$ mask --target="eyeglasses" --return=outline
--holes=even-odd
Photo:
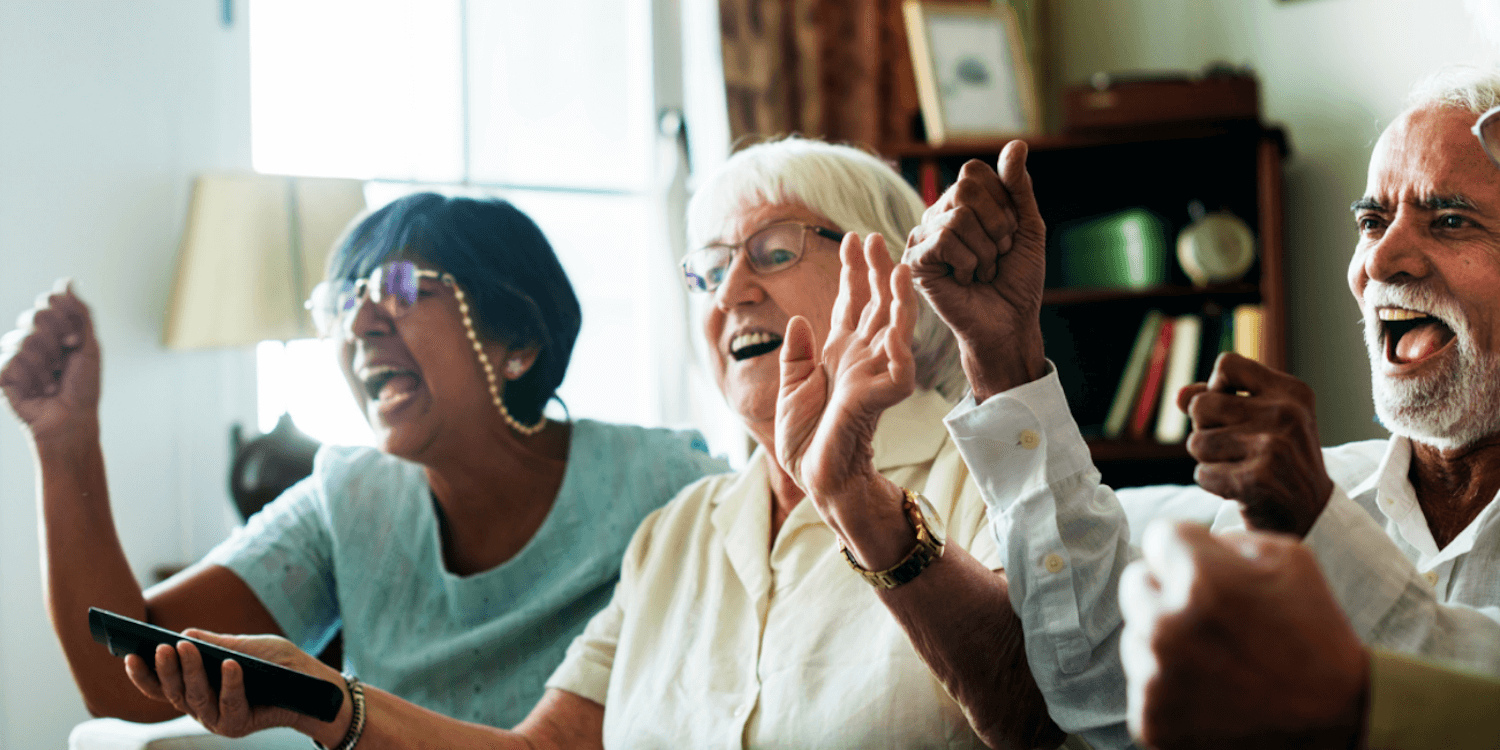
[[[807,232],[838,242],[844,237],[835,230],[798,222],[787,222],[772,225],[759,230],[739,244],[714,244],[689,252],[680,263],[684,282],[690,291],[712,293],[717,289],[727,274],[738,250],[743,247],[752,269],[759,275],[767,275],[788,269],[797,263],[804,253]]]
[[[1485,152],[1496,165],[1500,167],[1500,105],[1488,110],[1480,116],[1471,130],[1479,140]]]
[[[388,262],[376,267],[367,278],[332,283],[325,281],[318,284],[305,304],[312,316],[315,328],[320,336],[327,337],[342,329],[361,299],[367,296],[371,303],[381,306],[392,319],[400,319],[409,313],[421,297],[421,280],[434,279],[449,287],[457,289],[455,279],[446,272],[419,268],[411,261],[400,260]]]

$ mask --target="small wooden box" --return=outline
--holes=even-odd
[[[1222,76],[1113,82],[1103,88],[1087,85],[1070,86],[1064,91],[1062,124],[1065,131],[1090,131],[1174,123],[1241,121],[1257,121],[1259,117],[1258,84],[1253,76]]]

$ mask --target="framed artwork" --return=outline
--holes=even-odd
[[[1040,132],[1041,117],[1034,83],[1020,28],[1013,10],[1004,1],[993,4],[908,0],[902,4],[916,76],[919,99],[928,141],[934,145],[966,140],[986,140]]]

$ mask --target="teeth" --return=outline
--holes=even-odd
[[[769,333],[761,332],[756,333],[742,334],[736,337],[731,341],[730,348],[731,351],[737,351],[747,347],[779,340],[779,337]]]
[[[1404,321],[1430,317],[1428,314],[1416,311],[1399,308],[1378,308],[1377,313],[1378,319],[1382,321]]]
[[[384,365],[369,367],[363,372],[363,379],[368,380],[397,372],[396,368]]]

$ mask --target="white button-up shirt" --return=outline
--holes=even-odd
[[[945,421],[986,502],[1008,572],[1012,602],[1024,625],[1028,659],[1056,723],[1101,748],[1127,747],[1124,679],[1119,657],[1118,574],[1137,553],[1130,543],[1152,517],[1175,517],[1211,521],[1216,531],[1244,527],[1238,505],[1194,487],[1130,488],[1115,493],[1102,485],[1054,374],[975,404],[972,397],[956,406]],[[1337,489],[1304,540],[1316,555],[1334,593],[1360,637],[1369,644],[1463,664],[1470,669],[1500,675],[1500,510],[1494,501],[1442,551],[1437,549],[1409,481],[1410,441],[1394,438],[1324,449],[1324,462]],[[1040,433],[1040,447],[1030,448],[1027,432]]]
[[[773,542],[770,530],[771,495],[763,452],[757,451],[743,473],[711,477],[687,488],[668,505],[646,519],[630,544],[613,601],[591,621],[547,684],[604,704],[604,746],[620,748],[982,748],[982,743],[869,584],[846,564],[831,533],[809,500],[794,507]],[[883,414],[874,438],[875,467],[894,482],[925,494],[938,512],[949,543],[960,545],[993,570],[1001,567],[984,506],[940,420],[949,407],[935,392],[920,392]]]

